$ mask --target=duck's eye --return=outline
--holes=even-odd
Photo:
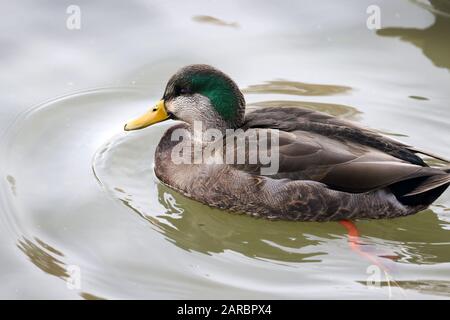
[[[189,92],[187,88],[180,88],[179,92],[181,93],[179,94],[187,94]]]

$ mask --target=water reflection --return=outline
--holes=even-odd
[[[409,98],[417,100],[428,101],[429,99],[430,98],[422,97],[423,96],[410,95]]]
[[[82,292],[79,294],[83,299],[88,300],[106,300],[106,299],[89,293],[85,292]]]
[[[246,88],[242,89],[242,92],[249,94],[285,94],[297,96],[326,96],[346,93],[352,89],[346,86],[334,85],[316,84],[283,80],[275,80],[273,81],[268,81],[263,84],[251,85]],[[252,111],[259,107],[299,107],[327,113],[331,115],[354,120],[358,120],[358,116],[362,113],[352,106],[330,103],[304,101],[290,100],[269,100],[267,101],[262,101],[247,103],[247,111]]]
[[[286,94],[304,96],[326,96],[331,95],[342,94],[347,92],[351,90],[351,88],[346,86],[335,85],[315,84],[300,82],[289,81],[285,80],[276,80],[272,81],[267,81],[262,84],[251,85],[241,90],[244,94]]]
[[[236,22],[227,22],[215,17],[206,15],[197,15],[192,17],[192,20],[199,23],[212,24],[210,25],[223,26],[228,27],[239,28],[239,24]]]
[[[255,259],[267,259],[280,262],[320,262],[323,255],[333,255],[329,248],[333,241],[346,238],[345,230],[337,223],[307,223],[265,220],[226,212],[208,207],[183,196],[162,184],[157,184],[158,202],[165,208],[164,213],[156,216],[144,213],[145,210],[138,210],[132,195],[128,194],[125,205],[148,221],[171,242],[184,250],[200,252],[205,254],[220,253],[230,250]],[[357,222],[361,237],[359,241],[363,251],[368,255],[401,263],[414,264],[431,264],[450,262],[450,255],[447,232],[433,210],[427,210],[419,214],[403,218],[375,221],[365,220]]]
[[[435,17],[434,23],[426,29],[408,28],[395,27],[383,28],[377,31],[377,35],[388,37],[398,37],[402,40],[410,43],[421,49],[424,55],[430,59],[435,66],[450,69],[450,41],[448,41],[450,29],[450,2],[443,0],[429,0],[431,6],[421,3],[420,5],[430,11]]]
[[[450,281],[432,280],[423,280],[419,281],[396,281],[395,284],[405,290],[412,290],[426,294],[434,295],[434,294],[446,297],[450,297]],[[382,281],[378,283],[382,287],[387,287],[392,286],[392,283],[387,281]],[[367,282],[363,281],[357,281],[357,282],[367,286]],[[404,292],[405,296],[407,296],[407,292]]]
[[[12,193],[15,197],[17,194],[16,181],[14,177],[12,175],[8,175],[7,174],[6,179],[9,184]]]
[[[66,265],[61,259],[64,255],[59,251],[37,238],[34,238],[35,242],[34,242],[24,237],[18,240],[17,246],[30,260],[33,264],[43,271],[49,274],[60,278],[66,281],[69,276],[66,270]]]
[[[364,238],[369,239],[369,244],[386,248],[389,256],[398,256],[394,259],[399,263],[418,264],[430,264],[446,263],[450,261],[450,244],[448,241],[448,230],[446,230],[448,224],[438,219],[438,216],[430,208],[420,213],[406,217],[394,219],[375,221],[361,221],[357,224],[361,234]]]
[[[48,274],[59,278],[65,281],[69,280],[71,276],[67,269],[66,263],[62,261],[64,254],[55,248],[36,237],[34,237],[34,241],[30,240],[25,237],[23,237],[17,241],[17,246],[29,259],[36,267]],[[79,292],[79,296],[86,300],[104,300],[104,298],[98,296],[87,292]]]
[[[319,240],[310,238],[302,233],[300,224],[279,221],[275,222],[233,214],[210,208],[197,202],[184,197],[160,183],[157,188],[159,201],[166,211],[156,219],[153,217],[143,216],[154,225],[155,221],[159,229],[172,243],[185,250],[192,250],[206,254],[219,253],[231,250],[252,258],[265,259],[288,262],[320,262],[319,256],[324,252],[307,253],[302,251],[302,248],[319,244]],[[314,234],[318,237],[325,237],[330,238],[327,231],[336,231],[340,228],[333,223],[326,225],[308,226],[319,231],[321,226],[322,231]]]

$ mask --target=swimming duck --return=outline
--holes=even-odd
[[[176,72],[169,80],[161,100],[143,116],[127,123],[124,129],[128,131],[140,129],[170,119],[181,121],[168,129],[162,137],[155,153],[155,174],[165,184],[186,196],[209,206],[263,218],[308,221],[323,221],[362,218],[391,218],[413,214],[426,208],[442,194],[450,184],[450,169],[431,168],[416,154],[420,153],[446,161],[440,157],[394,140],[354,123],[325,114],[307,109],[287,107],[268,107],[245,113],[245,100],[237,85],[228,75],[208,65],[189,65]],[[225,152],[217,147],[200,161],[175,161],[174,155],[179,154],[181,139],[173,139],[181,131],[188,133],[183,136],[183,143],[188,142],[195,149],[181,149],[204,151],[234,138],[237,132],[250,136],[256,141],[266,140],[268,154],[278,156],[269,160],[277,162],[276,171],[262,174],[262,170],[272,164],[262,161],[250,162],[251,155],[258,155],[262,151],[249,142],[240,147],[232,147]],[[205,138],[207,130],[222,134],[214,139]],[[238,162],[231,151],[245,154],[244,161]],[[195,160],[192,152],[186,159]],[[228,150],[234,156],[226,158]],[[232,161],[210,161],[226,159]]]

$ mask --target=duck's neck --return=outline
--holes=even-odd
[[[196,121],[188,126],[189,134],[190,132],[191,141],[195,144],[205,147],[216,141],[220,140],[228,134],[233,128],[225,121],[221,119],[215,119],[212,121]]]

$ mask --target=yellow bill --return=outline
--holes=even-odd
[[[144,128],[156,123],[166,120],[170,117],[165,109],[164,100],[160,100],[155,107],[150,110],[142,116],[129,122],[124,126],[124,130],[127,131],[136,130]]]

